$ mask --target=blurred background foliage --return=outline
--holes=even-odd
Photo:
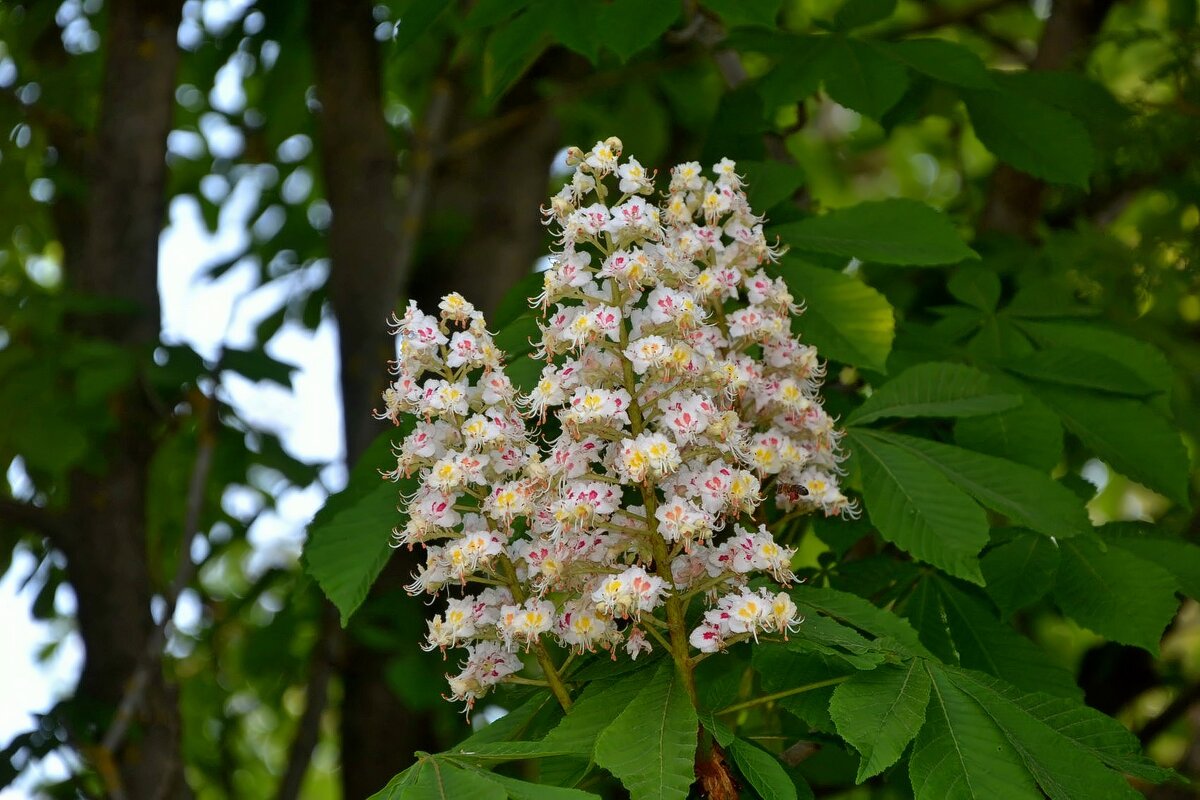
[[[456,289],[490,312],[548,250],[535,210],[562,177],[561,148],[615,134],[647,166],[731,156],[744,165],[755,205],[781,223],[879,198],[912,198],[944,210],[984,258],[975,270],[911,269],[832,258],[826,264],[881,292],[895,313],[866,321],[832,359],[829,394],[852,396],[882,373],[881,353],[891,374],[967,337],[980,353],[1021,351],[1031,334],[994,310],[998,298],[1034,317],[1078,313],[1160,349],[1173,386],[1158,410],[1172,414],[1193,454],[1200,437],[1200,82],[1196,0],[960,0],[842,3],[837,0],[467,0],[259,0],[41,0],[0,4],[0,458],[9,478],[0,491],[0,570],[20,551],[33,556],[34,617],[80,633],[88,657],[79,686],[2,752],[0,786],[24,771],[50,796],[215,797],[367,797],[413,758],[461,738],[465,725],[438,696],[444,664],[416,648],[423,608],[399,592],[408,568],[399,554],[345,631],[291,547],[273,555],[254,532],[288,495],[335,491],[381,429],[368,414],[385,373],[384,316],[394,307]],[[1170,629],[1159,657],[1098,639],[1043,602],[1020,613],[1017,625],[1075,673],[1090,702],[1134,728],[1160,763],[1200,776],[1200,607],[1189,600]],[[1040,446],[1089,498],[1094,520],[1153,520],[1195,542],[1200,526],[1184,501],[1200,487],[1195,471],[1168,499],[1109,468],[1078,442],[1024,420],[1012,457],[1037,463]],[[338,384],[343,458],[322,463],[303,456],[294,420],[277,420],[263,393],[292,391],[299,366],[280,357],[273,339],[337,321],[341,361],[324,369]],[[228,308],[188,307],[210,335],[206,347],[166,327],[158,295],[188,252],[159,247],[188,207],[232,243],[190,286],[242,277],[253,324],[239,334],[220,333]],[[808,781],[830,796],[896,796],[866,787],[851,791],[853,763],[830,749],[805,762]],[[853,567],[838,540],[858,538],[826,527],[802,540],[808,565]],[[67,774],[37,777],[38,760],[57,751]],[[931,37],[962,45],[950,53],[898,45]],[[185,624],[161,627],[179,603],[195,609]],[[387,504],[368,508],[384,535],[392,522]],[[1159,368],[1152,351],[1120,354]],[[339,427],[335,404],[315,424]],[[1192,796],[1176,785],[1156,796]]]

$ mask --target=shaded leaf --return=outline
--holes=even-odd
[[[909,368],[875,390],[846,420],[847,425],[859,425],[890,417],[963,417],[990,414],[1021,405],[1021,396],[997,391],[990,386],[988,376],[976,369],[965,365],[942,362],[929,362]]]
[[[989,508],[1004,515],[1017,524],[1050,536],[1069,537],[1089,532],[1092,528],[1083,503],[1071,491],[1042,472],[1016,463],[925,439],[898,434],[874,431],[861,431],[856,435],[883,441],[924,460],[937,469],[950,481]]]
[[[856,780],[860,783],[895,763],[923,724],[931,686],[929,676],[921,660],[915,658],[904,668],[887,667],[854,676],[834,691],[829,710],[839,734],[857,749],[862,755]]]
[[[1057,544],[1047,537],[1018,531],[1008,540],[988,550],[981,560],[981,569],[986,580],[986,591],[1005,617],[1036,602],[1048,593],[1053,586],[1059,565],[1060,554]]]
[[[1094,163],[1092,143],[1084,126],[1072,115],[1025,94],[995,90],[963,90],[963,96],[977,137],[997,157],[1020,170],[1053,183],[1067,184],[1086,188]]]
[[[1061,562],[1053,598],[1062,611],[1085,627],[1118,642],[1143,648],[1156,655],[1162,633],[1173,618],[1178,607],[1175,578],[1165,569],[1113,544],[1104,545],[1092,539],[1077,538],[1061,543]]]
[[[896,329],[893,308],[880,293],[860,280],[838,272],[808,265],[793,259],[785,259],[779,270],[793,295],[807,304],[804,313],[793,318],[793,328],[806,342],[817,347],[823,357],[883,372]]]
[[[798,797],[795,785],[777,758],[764,750],[742,739],[735,739],[728,750],[734,762],[745,779],[763,800],[794,800]]]
[[[386,432],[375,440],[352,470],[345,489],[329,498],[310,524],[303,558],[306,570],[338,609],[343,627],[361,603],[391,554],[391,529],[398,516],[396,509],[400,492],[413,492],[416,487],[416,476],[392,484],[379,475],[380,468],[394,469],[395,459],[391,456],[392,436],[398,440],[405,434],[402,429],[398,433]]]
[[[963,241],[947,216],[922,203],[905,198],[861,203],[795,222],[777,226],[774,231],[785,243],[797,248],[848,257],[876,263],[921,266],[948,264],[979,257]]]
[[[1066,428],[1116,471],[1157,491],[1185,507],[1189,505],[1188,488],[1189,459],[1178,431],[1163,418],[1142,402],[1090,392],[1043,385],[1037,387],[1038,396],[1057,412]]]
[[[840,104],[859,112],[877,121],[901,99],[909,84],[908,73],[902,66],[880,53],[868,43],[852,37],[834,35],[822,59],[824,70],[824,86],[829,95]]]
[[[847,437],[862,473],[864,502],[871,520],[883,536],[914,556],[959,577],[978,583],[984,582],[978,566],[977,555],[988,540],[988,523],[983,511],[965,494],[954,486],[941,472],[924,459],[860,429],[851,429]]]
[[[994,86],[990,73],[977,55],[964,46],[944,39],[930,38],[918,38],[892,43],[876,43],[883,53],[897,60],[916,71],[943,83],[970,89],[988,89]]]

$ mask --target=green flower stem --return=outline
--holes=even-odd
[[[699,708],[698,698],[692,666],[689,656],[689,645],[685,614],[689,598],[673,592],[666,601],[666,612],[670,642],[670,651],[680,677],[694,707]],[[669,547],[658,530],[656,489],[650,484],[644,482],[640,487],[646,511],[646,522],[654,559],[655,571],[667,586],[674,588]],[[638,436],[644,431],[644,416],[638,400],[637,384],[632,365],[624,353],[629,343],[629,329],[623,315],[619,331],[620,357],[622,363],[624,387],[630,396],[629,414],[633,435]],[[624,299],[614,280],[612,286],[612,305],[618,308],[623,307]]]
[[[718,711],[718,715],[728,714],[771,702],[794,695],[842,683],[851,676],[841,676],[836,678],[827,679],[762,696],[732,705]]]
[[[534,647],[537,660],[545,676],[547,684],[563,709],[569,711],[573,703],[569,693],[540,635]],[[501,554],[498,559],[506,578],[506,584],[512,593],[515,601],[519,604],[524,603],[526,596],[519,583],[514,566],[505,554]],[[514,681],[526,683],[529,679]]]

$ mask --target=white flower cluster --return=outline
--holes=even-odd
[[[680,658],[679,626],[690,599],[703,594],[711,605],[687,636],[693,648],[707,654],[761,633],[785,635],[801,621],[787,593],[748,588],[749,577],[762,572],[787,585],[793,550],[776,543],[765,522],[815,511],[830,515],[856,511],[838,487],[839,435],[816,394],[824,371],[814,349],[791,336],[791,320],[799,311],[782,279],[769,277],[762,267],[780,254],[765,241],[761,220],[751,212],[733,161],[721,160],[707,179],[696,162],[676,166],[661,204],[652,204],[653,176],[633,158],[621,163],[621,142],[614,138],[569,155],[575,174],[542,212],[559,245],[536,303],[544,310],[535,356],[547,363],[528,395],[520,395],[504,372],[500,353],[478,312],[458,293],[443,298],[437,318],[412,306],[395,322],[400,354],[380,417],[417,420],[397,449],[396,477],[418,474],[420,487],[404,502],[405,525],[394,532],[398,545],[423,546],[427,560],[408,588],[413,594],[462,589],[429,624],[426,649],[466,647],[462,672],[450,678],[451,696],[468,704],[523,667],[521,652],[541,651],[543,635],[576,652],[624,649],[634,658],[658,641]]]

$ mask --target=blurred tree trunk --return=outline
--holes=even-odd
[[[387,378],[386,362],[395,356],[385,320],[396,306],[404,276],[400,250],[401,209],[395,193],[396,153],[383,115],[379,44],[373,37],[372,3],[367,0],[311,0],[309,26],[320,111],[317,124],[323,175],[332,215],[328,245],[332,265],[328,288],[339,331],[340,385],[347,464],[353,465],[382,428],[371,416]],[[367,798],[410,762],[417,749],[436,749],[430,713],[408,710],[387,684],[385,672],[390,654],[359,642],[352,624],[340,649],[343,693],[340,724],[343,797]],[[284,787],[301,777],[316,743],[315,728],[309,728],[310,736],[297,738]],[[323,639],[344,637],[329,609],[322,624]],[[321,713],[313,704],[323,697],[323,687],[309,686],[307,717]],[[393,562],[407,562],[406,553]],[[317,658],[326,644],[317,644]]]
[[[386,379],[385,362],[394,356],[384,321],[406,287],[409,295],[436,306],[436,297],[456,287],[484,309],[493,308],[504,291],[531,267],[540,250],[541,234],[537,212],[546,190],[548,165],[556,149],[556,129],[545,114],[490,141],[488,145],[435,171],[432,159],[446,129],[459,130],[476,123],[469,109],[454,102],[451,77],[438,77],[415,139],[403,209],[395,194],[396,156],[383,115],[378,43],[374,40],[371,4],[365,0],[311,0],[309,24],[321,110],[317,129],[327,197],[333,214],[329,237],[331,302],[338,321],[344,427],[348,463],[354,463],[382,428],[370,417]],[[358,641],[351,625],[340,663],[344,695],[341,712],[342,787],[345,798],[368,797],[413,760],[415,750],[438,749],[431,714],[407,709],[388,685],[385,672],[390,655]],[[467,215],[471,232],[464,244],[412,268],[427,204]],[[399,592],[414,567],[414,556],[402,550],[395,555],[372,591],[372,599]]]
[[[158,342],[160,323],[157,277],[159,237],[166,211],[166,139],[172,122],[178,50],[176,40],[182,5],[168,0],[109,0],[107,8],[107,38],[99,119],[85,156],[87,196],[82,206],[82,231],[63,231],[67,279],[76,293],[128,306],[128,311],[78,317],[73,324],[78,332],[105,340],[145,357]],[[76,697],[103,723],[122,700],[156,629],[150,614],[152,588],[147,565],[145,514],[146,482],[157,420],[138,384],[111,398],[110,410],[116,429],[106,447],[106,463],[73,474],[64,534],[58,544],[66,555],[68,576],[78,598],[78,621],[87,656]],[[160,661],[152,662],[133,728],[114,754],[96,750],[96,765],[112,792],[115,786],[130,798],[188,797],[180,750],[180,718],[174,692],[164,682]],[[103,730],[77,732],[85,739],[99,738]]]

